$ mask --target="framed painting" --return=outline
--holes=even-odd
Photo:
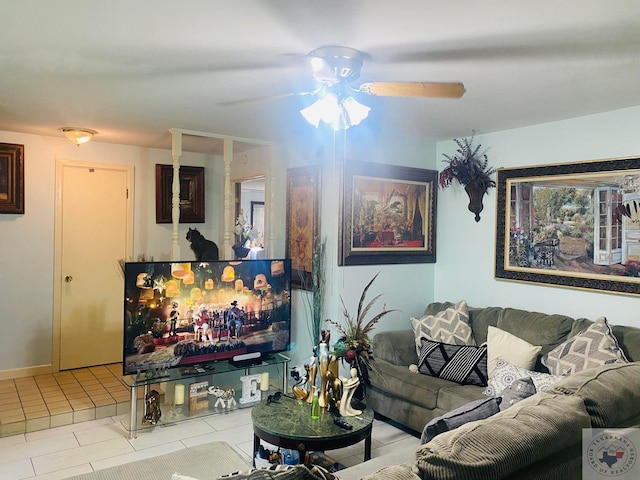
[[[436,259],[436,247],[435,243],[436,221],[437,171],[364,162],[346,162],[343,169],[342,214],[340,224],[339,265],[391,264],[406,263],[434,263]]]
[[[320,236],[320,215],[321,175],[320,165],[312,165],[287,169],[286,231],[286,257],[291,259],[292,265],[292,286],[300,289],[311,290],[313,258]]]
[[[180,166],[179,172],[180,182],[180,193],[179,197],[180,215],[179,223],[205,223],[204,184],[204,167]],[[172,199],[173,165],[156,164],[156,223],[172,223]]]
[[[621,158],[566,164],[561,164],[497,170],[497,221],[495,277],[501,279],[632,295],[640,295],[640,158]]]
[[[0,143],[0,213],[9,214],[24,214],[24,145],[14,144]]]

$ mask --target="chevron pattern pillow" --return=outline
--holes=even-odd
[[[419,372],[426,375],[444,379],[464,385],[470,385],[487,386],[487,349],[486,345],[479,346],[461,345],[454,345],[422,339],[422,346],[418,361],[418,368]]]
[[[455,305],[434,315],[427,315],[419,319],[411,317],[411,322],[415,338],[416,352],[419,357],[422,346],[422,339],[456,345],[470,345],[475,346],[476,344],[469,321],[469,315],[466,301],[462,300]]]
[[[572,337],[554,349],[542,358],[542,364],[547,367],[553,375],[568,375],[605,364],[616,363],[629,363],[625,355],[619,346],[610,326],[605,317],[601,317],[584,331]]]

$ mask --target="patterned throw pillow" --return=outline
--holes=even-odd
[[[472,330],[469,323],[469,317],[466,300],[462,300],[458,304],[438,313],[434,315],[427,315],[419,319],[412,317],[411,322],[414,332],[417,356],[420,356],[420,350],[422,346],[421,341],[424,338],[428,340],[456,345],[476,345]]]
[[[421,445],[429,442],[436,436],[440,434],[454,429],[468,422],[480,420],[487,418],[499,412],[502,399],[499,397],[492,397],[472,401],[462,406],[433,419],[424,427],[421,437]]]
[[[629,363],[620,347],[605,317],[601,317],[584,331],[572,337],[554,349],[542,358],[542,364],[546,366],[553,375],[568,375],[605,364],[616,363]]]
[[[320,466],[314,465],[307,466],[303,465],[277,465],[275,464],[268,467],[255,468],[242,472],[237,472],[230,474],[221,476],[219,480],[268,480],[272,479],[285,480],[338,480],[340,479]]]
[[[531,377],[524,377],[516,380],[502,391],[500,396],[502,400],[499,407],[501,411],[506,409],[518,402],[537,393],[535,386]]]
[[[534,371],[518,367],[502,359],[498,359],[494,373],[489,378],[487,387],[483,393],[489,396],[500,396],[505,389],[519,379],[527,377],[531,377],[537,392],[544,391],[552,384],[563,377]]]
[[[426,375],[444,379],[464,385],[469,385],[487,386],[487,346],[454,345],[422,339],[422,346],[418,361],[418,368],[419,372]]]

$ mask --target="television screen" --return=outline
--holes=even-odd
[[[125,262],[124,337],[123,375],[213,362],[247,354],[267,354],[289,350],[291,334],[291,307],[290,303],[291,271],[291,260],[258,259],[254,260],[206,262]]]

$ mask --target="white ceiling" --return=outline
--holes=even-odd
[[[353,129],[367,129],[374,135],[394,135],[394,131],[442,139],[505,129],[640,105],[640,2],[636,0],[541,0],[535,1],[328,0],[316,1],[294,0],[3,0],[0,10],[3,20],[0,32],[0,130],[60,136],[59,127],[76,126],[98,130],[96,141],[165,148],[170,148],[170,127],[271,141],[283,141],[292,135],[312,134],[315,128],[305,124],[297,110],[309,104],[309,97],[302,96],[222,107],[218,102],[303,91],[313,88],[300,56],[321,45],[334,44],[350,46],[368,54],[359,83],[367,81],[461,81],[467,89],[462,99],[378,98],[360,95],[358,99],[374,108],[369,118]]]

